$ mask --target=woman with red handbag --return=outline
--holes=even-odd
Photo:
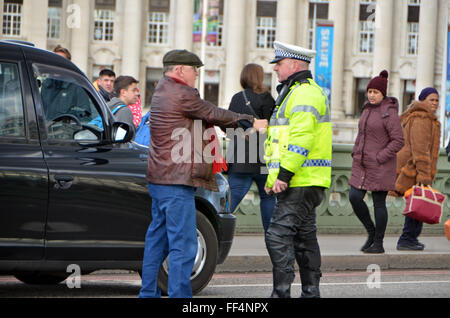
[[[401,118],[405,141],[405,145],[402,150],[398,153],[397,164],[397,176],[395,193],[390,193],[390,195],[401,196],[409,189],[415,185],[420,184],[427,186],[431,186],[437,171],[437,162],[439,157],[440,143],[440,122],[435,114],[439,106],[439,95],[436,89],[430,87],[422,90],[418,101],[414,101],[409,107],[401,116]],[[418,237],[422,231],[423,223],[408,216],[405,216],[405,222],[403,232],[398,241],[397,246],[397,250],[411,250],[420,251],[424,249],[424,244],[418,241]]]

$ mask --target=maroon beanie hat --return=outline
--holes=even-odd
[[[375,89],[379,90],[386,98],[387,94],[388,74],[387,70],[383,70],[380,74],[379,76],[373,78],[369,83],[367,87],[367,91],[370,89]]]

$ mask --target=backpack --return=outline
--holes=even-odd
[[[89,122],[89,124],[94,125],[102,129],[103,129],[103,123],[102,119],[100,115],[98,115],[98,116]],[[124,105],[118,105],[112,112],[112,114],[115,115],[121,108],[126,107],[128,106]]]
[[[150,111],[142,118],[141,122],[136,131],[135,139],[134,141],[139,144],[146,146],[149,146],[150,140],[150,126],[149,128],[150,122]]]

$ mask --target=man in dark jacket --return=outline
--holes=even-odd
[[[138,81],[132,77],[128,76],[119,76],[114,83],[114,90],[117,97],[112,98],[110,102],[107,104],[111,111],[112,111],[116,121],[127,123],[130,127],[133,132],[133,136],[135,133],[135,127],[133,121],[133,115],[131,110],[126,106],[136,103],[139,98],[138,88],[137,87]]]
[[[149,152],[147,176],[149,191],[152,198],[152,221],[147,231],[142,272],[142,288],[139,297],[160,297],[161,293],[157,285],[159,268],[166,257],[169,256],[169,267],[168,296],[176,298],[187,298],[192,297],[190,278],[197,251],[196,212],[194,195],[195,187],[202,187],[212,190],[217,190],[212,164],[213,157],[205,139],[207,125],[215,125],[227,127],[237,127],[240,121],[253,122],[256,129],[265,128],[268,121],[255,120],[253,116],[237,114],[227,110],[221,109],[210,103],[201,99],[195,87],[199,67],[204,65],[196,55],[185,50],[173,50],[164,55],[164,77],[159,83],[153,96],[150,124],[151,136]]]
[[[98,78],[93,84],[94,86],[107,103],[108,102],[114,97],[114,84],[116,76],[116,74],[111,70],[107,69],[103,69],[100,73]]]

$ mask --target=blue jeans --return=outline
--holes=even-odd
[[[403,231],[400,237],[399,236],[398,244],[407,244],[409,243],[411,244],[415,244],[419,243],[418,238],[421,233],[423,226],[423,222],[414,219],[407,216],[405,216],[405,219]]]
[[[264,189],[267,179],[267,175],[256,174],[234,173],[228,173],[228,179],[231,191],[231,211],[233,212],[242,200],[249,190],[254,180],[257,185],[258,189],[260,198],[260,208],[263,226],[265,233],[270,225],[270,221],[275,207],[276,200],[274,197],[267,195]]]
[[[193,187],[178,185],[157,185],[148,183],[149,192],[152,199],[152,221],[147,231],[145,245],[142,273],[142,288],[139,295],[140,298],[154,298],[161,297],[161,292],[157,285],[159,270],[164,260],[169,256],[168,289],[168,296],[172,298],[192,298],[190,279],[197,251],[196,211]]]

